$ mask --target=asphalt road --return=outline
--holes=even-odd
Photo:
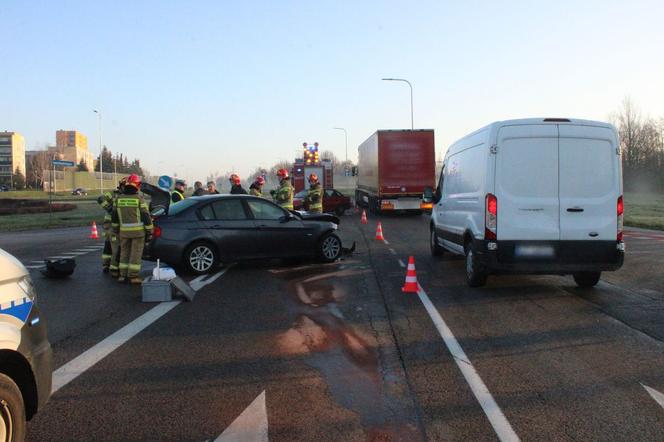
[[[664,254],[664,233],[631,230],[627,236],[627,260],[622,270],[606,275],[594,290],[578,290],[570,277],[492,276],[486,288],[472,290],[465,285],[462,259],[448,255],[436,260],[428,252],[427,217],[397,216],[370,217],[369,225],[359,225],[359,215],[351,214],[342,218],[341,232],[346,242],[357,241],[357,253],[334,264],[263,262],[229,265],[191,284],[201,287],[192,303],[148,304],[140,302],[140,288],[117,284],[99,271],[99,241],[87,239],[88,229],[64,229],[47,232],[0,235],[0,245],[31,267],[46,256],[77,256],[78,267],[73,278],[55,281],[43,278],[36,267],[32,270],[54,351],[56,379],[66,372],[74,378],[55,392],[47,406],[29,423],[29,440],[211,440],[226,431],[245,431],[250,440],[263,440],[262,431],[272,440],[495,440],[500,436],[534,440],[664,440],[664,406],[655,401],[664,389],[664,278],[660,275]],[[401,293],[408,256],[414,255],[421,294]],[[381,220],[387,243],[373,239],[377,220]],[[63,370],[81,359],[89,361],[83,370]],[[90,355],[105,351],[109,354],[90,365]]]

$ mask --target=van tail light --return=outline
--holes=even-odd
[[[162,231],[162,230],[159,226],[155,225],[153,227],[153,238],[157,238],[161,237]]]
[[[617,241],[622,243],[623,239],[623,223],[624,213],[623,196],[620,196],[617,201]]]
[[[497,197],[490,193],[486,195],[485,206],[485,240],[497,240],[497,212],[498,208]]]

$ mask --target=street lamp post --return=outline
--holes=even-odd
[[[93,110],[98,116],[98,129],[99,143],[100,155],[99,159],[100,171],[100,194],[103,194],[103,159],[102,136],[102,130],[101,113],[97,110]]]
[[[332,129],[336,130],[340,130],[344,132],[345,140],[345,159],[346,165],[348,162],[348,154],[347,147],[348,149],[347,140],[347,132],[345,128],[339,127],[335,127]]]
[[[410,88],[410,95],[411,115],[411,130],[414,129],[413,108],[413,90],[412,85],[409,81],[405,79],[393,78],[384,78],[381,80],[386,81],[397,81],[404,82],[408,84]]]

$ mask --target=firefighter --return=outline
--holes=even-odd
[[[112,221],[114,230],[119,236],[120,243],[119,282],[124,282],[128,279],[133,284],[139,284],[143,281],[139,276],[144,245],[152,239],[153,226],[148,207],[138,193],[142,181],[137,175],[133,174],[128,177],[123,194],[118,197],[113,212]]]
[[[279,188],[270,192],[274,199],[274,200],[278,205],[287,210],[293,210],[293,196],[294,190],[290,182],[289,178],[289,174],[287,170],[282,168],[277,171],[277,177],[279,178],[280,184]]]
[[[117,238],[112,229],[112,213],[114,204],[117,197],[123,190],[126,180],[124,177],[118,184],[117,189],[105,193],[98,198],[97,201],[106,213],[103,222],[104,248],[102,252],[102,264],[104,273],[110,272],[113,276],[117,277],[118,269],[118,261],[117,248],[118,242]]]
[[[263,197],[263,195],[262,190],[265,183],[265,180],[263,176],[258,176],[255,180],[250,186],[249,194],[254,196]]]
[[[238,174],[232,174],[229,179],[231,186],[230,194],[247,194],[247,192],[241,185],[241,180]]]
[[[312,173],[308,178],[310,186],[308,190],[307,195],[305,199],[305,204],[308,205],[308,211],[311,213],[323,213],[323,192],[317,176],[316,174]]]
[[[185,195],[184,194],[186,186],[185,182],[182,180],[176,180],[173,192],[171,194],[171,201],[172,203],[176,203],[180,201],[185,199]]]

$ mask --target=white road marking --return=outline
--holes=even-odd
[[[418,286],[418,295],[428,313],[472,391],[489,420],[497,435],[501,441],[519,441],[520,439],[514,431],[489,391],[453,334],[421,286]]]
[[[389,250],[391,254],[396,255],[396,251],[392,248],[389,249]]]
[[[165,314],[181,303],[181,301],[162,302],[151,309],[130,323],[106,338],[71,361],[65,364],[53,372],[52,383],[52,393],[54,393],[82,374],[94,365]]]
[[[27,269],[38,269],[45,268],[45,265],[41,264],[43,265],[33,265],[23,266]]]
[[[78,256],[90,253],[91,252],[84,251],[86,252],[79,252],[73,251],[75,252],[69,252],[66,254],[70,255],[75,256],[73,257]]]
[[[71,256],[67,256],[61,255],[63,256],[50,256],[45,259],[64,259],[71,258]]]
[[[215,439],[215,442],[268,442],[268,420],[266,406],[266,395],[264,390],[231,424],[222,434]]]
[[[403,268],[406,268],[406,264],[400,259],[398,261],[399,265]]]
[[[31,261],[32,264],[40,264],[44,265],[44,260],[39,260],[35,261]]]
[[[389,245],[389,242],[388,241],[384,239],[383,242],[387,245]]]
[[[641,383],[641,384],[644,388],[655,401],[663,408],[664,408],[664,394],[660,393],[660,392]]]
[[[205,286],[211,284],[224,274],[232,265],[232,264],[215,274],[211,276],[207,275],[202,275],[206,277],[210,276],[206,279],[197,278],[189,283],[190,287],[195,291],[199,290]]]

